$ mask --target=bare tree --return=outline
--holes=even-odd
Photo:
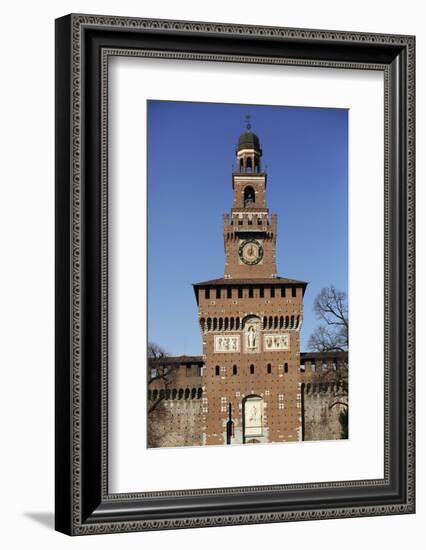
[[[176,366],[172,364],[167,364],[167,360],[163,362],[160,360],[168,358],[169,354],[164,348],[153,342],[149,342],[147,353],[148,357],[147,380],[148,388],[153,384],[158,391],[157,397],[148,408],[148,415],[156,409],[160,402],[164,400],[166,393],[170,386]]]
[[[311,335],[307,344],[311,350],[320,352],[329,351],[348,351],[348,336],[349,328],[347,298],[346,292],[338,291],[332,285],[331,287],[322,289],[315,299],[314,304],[314,311],[318,320],[322,322]]]

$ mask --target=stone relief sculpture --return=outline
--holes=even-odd
[[[215,336],[214,343],[214,353],[227,353],[238,352],[240,349],[240,337],[236,335],[232,336]]]
[[[245,321],[244,326],[244,334],[245,352],[250,353],[255,353],[260,351],[260,319],[256,317],[250,317]]]
[[[248,348],[251,349],[255,349],[256,347],[256,334],[255,330],[253,326],[250,326],[247,336]]]

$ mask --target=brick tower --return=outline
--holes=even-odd
[[[198,283],[194,285],[202,334],[205,364],[202,412],[203,416],[204,444],[230,444],[296,441],[301,440],[301,423],[299,371],[300,367],[300,332],[303,316],[303,297],[307,283],[277,276],[276,255],[277,222],[276,215],[270,216],[266,203],[267,174],[261,168],[262,151],[259,140],[248,122],[246,131],[240,136],[236,150],[237,170],[232,173],[233,207],[224,217],[225,274],[223,278]]]

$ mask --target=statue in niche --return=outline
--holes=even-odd
[[[247,335],[248,348],[251,349],[255,349],[256,347],[256,332],[254,327],[252,326],[250,326]]]

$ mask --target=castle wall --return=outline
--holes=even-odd
[[[231,403],[234,426],[232,444],[243,444],[243,403],[246,396],[254,393],[264,400],[264,431],[262,437],[253,437],[259,442],[334,440],[344,438],[344,415],[348,409],[348,385],[347,352],[333,354],[315,353],[301,353],[296,380],[274,363],[270,375],[264,369],[251,375],[249,369],[244,369],[240,376],[232,376],[232,361],[222,365],[219,376],[215,375],[215,370],[202,367],[203,357],[186,358],[167,358],[171,362],[179,365],[175,370],[163,398],[148,416],[148,447],[202,446],[216,438],[216,444],[226,444],[227,406]],[[148,408],[156,401],[163,386],[161,381],[156,380],[149,385]],[[284,401],[281,409],[278,395],[281,387],[290,385],[296,403]],[[209,407],[214,407],[219,413],[213,415],[214,431],[212,422],[208,420]],[[222,393],[227,397],[226,407],[221,404]],[[289,437],[295,425],[298,429],[293,438]],[[206,385],[213,388],[207,398]],[[213,385],[208,383],[207,377],[213,377]],[[294,362],[289,359],[289,367]],[[298,418],[291,418],[294,413]]]
[[[199,446],[203,445],[202,399],[197,399],[164,400],[148,415],[148,447],[170,447]]]
[[[325,385],[316,384],[312,385],[308,384],[304,389],[302,400],[303,404],[302,409],[303,439],[306,441],[331,440],[342,439],[344,434],[344,417],[341,415],[346,415],[347,407],[343,404],[348,402],[348,393],[343,387],[335,384]]]
[[[246,439],[255,439],[262,443],[288,441],[297,441],[301,439],[301,422],[299,380],[300,354],[300,328],[302,317],[303,288],[295,288],[252,284],[232,288],[232,285],[199,290],[199,313],[203,339],[203,351],[205,359],[205,377],[207,420],[207,444],[220,445],[226,443],[226,426],[229,419],[230,404],[234,429],[231,445],[242,443],[243,433],[245,399],[250,396],[257,396],[263,399],[263,430],[261,436]],[[251,322],[257,323],[257,348],[251,352],[247,347],[247,328]],[[220,352],[216,348],[216,341],[227,338],[236,339],[236,349]],[[279,350],[267,349],[267,338],[288,338],[286,346]]]

